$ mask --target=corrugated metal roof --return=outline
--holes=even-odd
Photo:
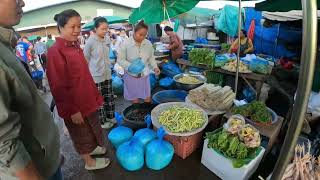
[[[38,9],[52,6],[57,5],[64,3],[75,1],[83,1],[81,0],[23,0],[25,1],[25,5],[24,10],[26,12]],[[95,0],[98,1],[102,1],[111,3],[128,7],[133,8],[139,7],[142,1],[143,0]]]

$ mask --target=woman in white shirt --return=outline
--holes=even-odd
[[[125,40],[119,51],[118,60],[119,65],[123,67],[126,71],[124,77],[123,76],[124,82],[124,95],[125,99],[132,101],[134,103],[139,103],[140,99],[143,99],[147,103],[151,103],[151,92],[149,76],[150,72],[154,71],[156,75],[160,75],[160,71],[157,65],[154,55],[154,50],[151,42],[148,40],[146,38],[148,30],[148,26],[141,20],[135,27],[133,36]],[[138,77],[130,75],[128,71],[129,66],[137,59],[141,59],[145,66],[142,72]]]
[[[103,107],[101,107],[99,111],[101,123],[103,128],[110,128],[115,124],[114,116],[115,106],[114,97],[114,93],[112,87],[111,64],[109,58],[109,48],[105,39],[105,37],[108,31],[108,23],[106,19],[102,17],[97,17],[94,24],[95,28],[95,34],[91,35],[86,44],[85,43],[84,54],[88,62],[90,72],[95,82],[97,87],[101,94],[104,98],[104,103]]]

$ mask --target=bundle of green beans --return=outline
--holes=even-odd
[[[185,107],[173,107],[161,113],[159,119],[160,124],[161,124],[167,128],[170,132],[177,133],[189,132],[197,129],[201,127],[202,127],[205,122],[202,112],[198,110]]]

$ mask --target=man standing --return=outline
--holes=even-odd
[[[37,38],[37,41],[35,45],[34,46],[35,53],[39,58],[41,64],[44,70],[46,70],[47,59],[46,57],[47,51],[46,44],[43,42],[41,42],[41,38],[42,39],[39,35]]]
[[[46,46],[48,50],[51,46],[54,46],[52,45],[56,42],[52,39],[52,35],[50,33],[47,38],[47,41]]]
[[[59,149],[59,132],[52,118],[50,110],[41,97],[37,94],[37,90],[33,82],[24,69],[20,62],[18,62],[11,46],[12,38],[14,37],[13,26],[18,24],[22,16],[24,4],[23,0],[0,0],[0,179],[39,180],[49,179],[50,180],[62,180],[61,171],[59,167],[61,160]]]

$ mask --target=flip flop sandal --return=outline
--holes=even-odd
[[[85,169],[89,171],[94,170],[103,169],[109,166],[110,162],[110,159],[108,158],[98,158],[94,159],[96,160],[96,165],[94,166],[87,166],[86,164]]]
[[[113,127],[114,125],[114,124],[110,122],[106,122],[102,125],[100,126],[104,129],[109,129]]]
[[[106,148],[99,146],[98,146],[89,154],[92,155],[102,155],[106,154],[106,150],[107,152]]]

